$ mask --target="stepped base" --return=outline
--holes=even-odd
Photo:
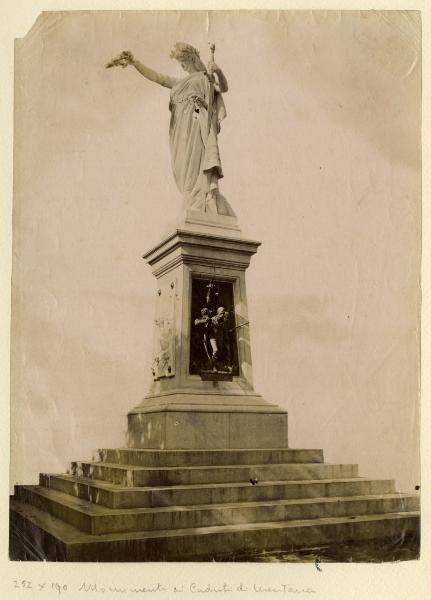
[[[393,480],[374,480],[358,477],[357,465],[333,465],[324,463],[322,450],[299,450],[286,448],[170,450],[124,449],[99,449],[99,462],[73,462],[73,474],[61,475],[40,474],[40,486],[16,486],[10,507],[11,541],[11,559],[92,562],[224,560],[223,556],[257,551],[287,551],[363,540],[392,539],[397,549],[407,536],[419,539],[419,496],[396,493]],[[253,477],[259,481],[255,486],[250,483]]]
[[[338,544],[354,540],[392,539],[397,541],[404,536],[413,534],[418,536],[419,512],[395,513],[349,517],[335,517],[277,522],[229,525],[225,526],[143,532],[96,535],[86,534],[36,508],[13,501],[11,514],[14,527],[20,531],[21,543],[14,547],[17,556],[21,552],[21,559],[80,562],[120,562],[212,560],[228,552],[245,552],[259,548],[263,550],[294,549]]]

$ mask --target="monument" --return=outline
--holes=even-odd
[[[287,443],[287,412],[263,400],[253,389],[245,276],[245,271],[260,243],[243,238],[234,212],[219,190],[219,181],[223,176],[217,138],[226,112],[222,95],[229,88],[226,77],[214,61],[214,45],[208,68],[202,63],[198,50],[188,44],[177,43],[170,56],[179,61],[187,74],[183,79],[176,79],[153,71],[134,58],[130,52],[124,52],[107,66],[133,65],[139,73],[151,81],[171,89],[169,106],[171,113],[169,133],[172,169],[183,203],[180,215],[170,232],[159,244],[144,255],[150,265],[157,280],[153,367],[153,386],[144,401],[128,414],[128,444],[135,448],[216,448],[286,447]],[[224,357],[224,368],[219,364]]]
[[[170,146],[173,175],[183,200],[180,214],[157,245],[143,254],[155,277],[154,299],[156,308],[152,362],[152,386],[143,401],[129,412],[126,448],[99,450],[99,460],[72,464],[72,473],[60,475],[41,474],[39,486],[17,486],[11,505],[11,519],[14,529],[11,545],[17,558],[80,561],[210,560],[237,552],[318,546],[353,540],[396,538],[409,534],[418,535],[418,496],[395,493],[393,481],[358,478],[357,465],[324,464],[322,450],[300,450],[288,448],[287,411],[257,394],[253,384],[245,273],[260,243],[243,237],[237,217],[218,186],[223,174],[218,144],[221,122],[226,115],[223,95],[228,89],[227,78],[214,61],[214,44],[208,66],[204,66],[197,48],[178,42],[171,53],[188,74],[179,79],[157,73],[125,50],[106,67],[133,67],[145,78],[170,89]]]

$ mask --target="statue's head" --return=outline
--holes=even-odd
[[[184,43],[179,42],[175,44],[174,48],[170,54],[170,58],[176,59],[181,65],[184,70],[190,73],[199,71],[203,71],[207,70],[200,58],[199,51],[191,45]]]

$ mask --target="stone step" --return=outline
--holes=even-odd
[[[283,500],[231,504],[201,505],[149,508],[121,509],[110,509],[51,489],[35,486],[18,486],[17,499],[43,510],[86,533],[97,534],[160,530],[169,530],[274,521],[299,520],[328,517],[358,516],[368,514],[380,514],[406,511],[411,512],[419,509],[419,497],[399,494],[346,497]]]
[[[66,475],[56,475],[40,474],[40,485],[112,508],[156,507],[161,506],[187,506],[195,504],[213,504],[262,501],[301,498],[334,497],[385,494],[395,493],[394,480],[376,480],[361,478],[326,479],[301,481],[281,481],[261,482],[254,486],[249,483],[214,484],[156,487],[122,487],[111,483]]]
[[[186,466],[215,466],[230,465],[300,463],[323,463],[323,451],[316,449],[292,449],[288,448],[282,449],[243,449],[185,450],[130,449],[129,449],[99,449],[98,453],[100,462],[115,463],[125,465],[150,466],[155,467]]]
[[[133,487],[146,486],[192,485],[210,483],[222,483],[245,482],[249,483],[251,478],[256,478],[260,481],[352,478],[358,476],[358,465],[336,465],[321,463],[297,464],[230,465],[216,466],[168,467],[143,467],[132,465],[122,465],[111,463],[89,462],[77,463],[77,474],[81,473],[85,477],[111,482],[118,485]]]
[[[296,548],[308,548],[341,543],[353,540],[390,539],[398,540],[409,534],[419,535],[419,512],[400,512],[352,517],[332,517],[304,520],[243,524],[183,529],[95,535],[87,534],[35,507],[12,498],[11,503],[11,524],[26,538],[25,542],[37,552],[42,560],[80,562],[124,562],[210,560],[227,552],[246,552],[259,548],[263,550],[292,550]]]

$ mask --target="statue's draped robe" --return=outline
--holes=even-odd
[[[171,114],[170,127],[170,145],[172,166],[176,183],[186,202],[186,207],[193,210],[206,211],[212,210],[210,205],[218,189],[218,181],[223,175],[218,146],[217,135],[220,129],[220,121],[227,115],[221,93],[215,87],[212,106],[211,127],[208,127],[208,106],[210,95],[210,83],[206,74],[202,72],[196,72],[180,80],[176,80],[171,90],[170,105]]]

